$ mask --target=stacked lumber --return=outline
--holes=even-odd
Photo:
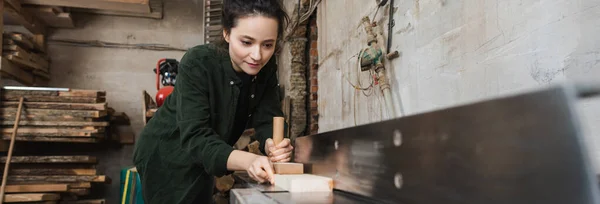
[[[104,175],[98,175],[95,166],[98,162],[95,157],[82,155],[70,155],[68,156],[12,156],[9,172],[7,178],[7,185],[5,191],[5,202],[9,203],[14,202],[26,202],[65,203],[103,203],[103,200],[78,200],[82,197],[90,195],[93,183],[110,183],[111,179]],[[8,158],[0,156],[0,163],[4,164]]]
[[[163,15],[163,4],[162,0],[137,0],[133,1],[129,0],[89,0],[85,1],[77,0],[21,0],[21,2],[25,8],[32,7],[43,7],[47,8],[49,7],[58,8],[63,12],[67,12],[70,10],[77,12],[93,13],[97,14],[122,16],[139,17],[158,19],[162,19]],[[47,22],[49,26],[55,25],[52,22]],[[51,16],[54,20],[56,17]],[[65,15],[62,20],[66,19]]]
[[[12,32],[3,34],[3,40],[2,55],[13,64],[22,69],[26,72],[33,75],[46,80],[50,80],[49,69],[49,64],[50,64],[48,56],[44,53],[45,49],[44,47],[43,36],[33,37],[22,33]]]
[[[88,90],[70,90],[66,91],[46,90],[21,90],[3,89],[0,98],[2,101],[0,104],[0,116],[2,128],[0,128],[0,134],[4,140],[10,140],[12,129],[17,112],[18,101],[20,97],[24,97],[24,103],[22,112],[16,137],[16,141],[48,142],[96,143],[107,137],[105,131],[110,122],[107,116],[107,106],[104,91]]]
[[[6,86],[0,92],[0,133],[4,141],[10,141],[17,114],[18,101],[22,96],[24,100],[15,137],[15,154],[11,158],[7,176],[7,184],[5,202],[79,203],[105,203],[104,199],[96,199],[99,194],[93,192],[95,184],[106,184],[111,182],[110,178],[98,172],[96,166],[98,162],[95,156],[88,155],[114,144],[133,143],[133,134],[123,135],[117,127],[130,125],[128,116],[107,106],[105,91],[62,88],[36,87],[16,87]],[[6,163],[7,157],[0,157],[0,164]]]
[[[130,126],[129,116],[122,112],[117,112],[106,105],[106,91],[69,89],[63,90],[25,90],[3,89],[0,96],[0,134],[4,140],[10,140],[12,129],[16,115],[19,97],[23,96],[25,100],[15,141],[44,142],[85,143],[98,143],[104,141],[110,141],[122,144],[133,144],[135,135],[131,132],[120,132],[118,126]]]

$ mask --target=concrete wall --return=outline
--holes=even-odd
[[[154,69],[157,61],[162,58],[172,58],[180,60],[185,52],[171,51],[165,52],[130,49],[99,48],[66,46],[49,44],[49,52],[52,60],[51,71],[52,78],[50,85],[56,87],[66,87],[82,89],[93,89],[106,90],[108,105],[120,112],[124,112],[130,117],[132,129],[137,136],[142,127],[142,90],[147,90],[152,97],[156,94]],[[125,43],[146,43],[167,44],[174,47],[187,48],[203,43],[203,0],[170,0],[165,2],[164,20],[108,16],[82,15],[75,16],[81,28],[55,30],[50,38],[67,38],[79,40],[98,40]],[[120,181],[119,176],[119,169],[132,166],[132,158],[133,146],[126,146],[120,149],[114,149],[99,158],[101,163],[98,169],[114,180],[105,190],[108,203],[118,203]]]
[[[401,52],[401,57],[387,64],[396,111],[403,109],[405,116],[530,90],[567,79],[586,79],[600,81],[600,41],[597,34],[600,30],[600,5],[597,0],[583,0],[577,1],[559,0],[553,1],[531,0],[514,1],[482,0],[449,1],[443,0],[419,0],[401,1],[395,0],[395,6],[392,49]],[[376,9],[376,1],[353,0],[328,0],[322,2],[318,8],[319,88],[318,97],[320,132],[328,131],[355,125],[374,122],[397,116],[388,114],[377,86],[373,94],[357,92],[351,85],[360,78],[363,86],[369,86],[370,75],[357,71],[356,53],[366,46],[366,35],[360,21],[363,16],[368,15],[373,19]],[[594,145],[599,142],[600,132],[600,99],[581,101],[579,108],[585,131],[594,156],[598,161],[600,153]],[[387,5],[384,10],[379,10],[376,19],[387,37]]]

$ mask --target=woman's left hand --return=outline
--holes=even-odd
[[[283,139],[279,144],[275,145],[273,139],[270,138],[266,140],[265,151],[271,162],[289,162],[291,159],[291,155],[293,148],[291,144],[290,139],[286,138]]]

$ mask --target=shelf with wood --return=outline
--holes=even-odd
[[[10,164],[6,178],[7,182],[5,202],[13,198],[15,202],[24,202],[16,198],[31,199],[37,202],[46,199],[63,203],[104,203],[104,199],[99,199],[93,193],[96,185],[109,184],[113,181],[96,168],[100,161],[94,155],[99,152],[109,151],[116,146],[134,144],[134,133],[121,132],[119,127],[131,125],[129,118],[124,112],[119,112],[108,106],[106,99],[107,95],[106,91],[98,90],[42,87],[3,87],[0,92],[0,137],[6,143],[14,136],[18,151],[11,157]],[[0,164],[6,163],[9,157],[0,157]],[[18,127],[15,132],[15,122]],[[0,152],[7,150],[0,148]]]

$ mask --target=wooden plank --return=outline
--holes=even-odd
[[[16,52],[12,52],[15,54],[5,54],[4,57],[5,57],[12,62],[17,65],[27,70],[35,70],[33,69],[40,70],[46,70],[44,71],[48,70],[46,69],[40,65],[33,62],[27,59],[23,59],[19,57],[15,56],[17,55],[21,55],[20,56],[26,55],[23,57],[29,57],[27,53]]]
[[[24,7],[25,10],[35,15],[45,23],[48,27],[61,28],[74,28],[75,25],[70,13],[62,12],[57,12],[55,7],[46,6],[42,6],[38,7],[39,6],[31,7],[33,6]]]
[[[70,169],[64,168],[66,169],[48,168],[39,168],[41,169],[35,168],[11,168],[9,171],[9,175],[96,175],[97,172],[96,169]]]
[[[3,12],[6,18],[4,18],[4,23],[10,25],[21,25],[23,26],[32,33],[37,34],[44,34],[44,36],[46,32],[46,28],[45,24],[29,13],[23,10],[19,11],[16,10],[11,7],[5,7]]]
[[[3,44],[13,45],[17,45],[22,47],[23,49],[27,50],[31,50],[35,49],[33,41],[21,33],[12,32],[10,33],[6,33],[2,35],[4,35],[4,39]]]
[[[281,188],[290,192],[332,192],[334,184],[332,179],[327,177],[320,176],[309,174],[291,174],[285,175],[275,174],[274,177],[275,181],[275,185]]]
[[[93,9],[75,8],[71,9],[72,12],[88,13],[104,15],[122,16],[129,17],[136,17],[156,19],[162,19],[163,17],[163,2],[160,0],[150,0],[149,5],[150,3],[150,8],[151,12],[149,13],[138,13],[118,11],[104,10],[97,9]]]
[[[38,175],[32,176],[27,176],[16,175],[12,176],[8,176],[8,182],[13,183],[69,183],[84,182],[103,183],[109,181],[105,175],[77,175],[73,176],[65,175],[58,175],[36,176]]]
[[[17,136],[21,137],[22,136],[32,136],[55,137],[101,137],[105,134],[101,133],[95,133],[71,131],[62,129],[46,128],[29,128],[29,130],[24,130],[22,131],[20,130],[25,128],[20,128],[17,133]],[[9,135],[12,133],[8,133],[7,128],[3,128],[0,132],[0,133],[3,137],[7,135]]]
[[[304,172],[304,165],[301,163],[283,163],[275,162],[277,163],[273,163],[274,173],[277,174],[303,174]]]
[[[76,103],[102,103],[106,102],[106,98],[101,97],[101,98],[78,97],[66,96],[37,96],[25,95],[25,100],[28,102],[55,102]],[[3,93],[2,96],[2,100],[7,101],[17,101],[20,96],[14,95],[8,95]]]
[[[90,156],[79,155],[75,155],[73,156],[15,156],[11,159],[11,163],[66,163],[97,163],[96,157]],[[0,157],[0,163],[2,163],[6,162],[6,157]]]
[[[100,118],[93,118],[73,117],[55,117],[49,116],[29,117],[30,116],[24,117],[22,115],[21,120],[26,121],[68,121],[87,122],[102,122]],[[5,120],[14,119],[14,116],[6,117],[4,119],[0,113],[0,120]]]
[[[98,199],[94,200],[86,200],[68,201],[61,201],[60,204],[104,204],[106,203],[105,199]]]
[[[79,117],[88,118],[99,118],[103,117],[107,115],[107,111],[89,110],[73,110],[51,109],[35,109],[26,109],[22,111],[27,117],[40,117],[44,116],[49,117],[54,117],[75,118]],[[10,117],[14,118],[16,113],[16,108],[0,108],[0,112],[2,117]]]
[[[40,34],[34,34],[33,39],[32,38],[34,45],[35,49],[41,52],[43,52],[45,53],[46,51],[45,36]]]
[[[57,6],[69,7],[82,8],[117,11],[121,11],[137,13],[151,13],[150,8],[148,0],[144,0],[143,2],[138,1],[134,2],[118,1],[94,0],[22,0],[22,4],[38,5]]]
[[[68,184],[33,184],[29,185],[7,185],[5,191],[8,193],[36,193],[55,192],[66,192],[70,189],[69,188]]]
[[[49,102],[24,102],[23,107],[27,108],[38,109],[54,109],[75,110],[107,110],[107,103],[71,103]],[[0,103],[0,107],[16,108],[19,102],[2,101]],[[4,92],[5,90],[1,91]]]
[[[72,189],[79,188],[91,188],[91,183],[87,182],[83,182],[79,183],[70,183],[68,184],[70,188],[74,188]]]
[[[22,69],[4,57],[0,57],[0,71],[8,75],[12,78],[21,83],[25,85],[33,85],[35,80],[33,74],[29,73]],[[16,101],[20,100],[16,96],[11,98],[13,102],[14,101]],[[5,100],[7,99],[2,99]]]
[[[57,200],[61,199],[59,194],[47,193],[30,193],[28,194],[9,194],[5,195],[4,200],[4,201],[8,203],[17,202],[25,202],[46,201]]]
[[[17,141],[38,142],[47,142],[68,143],[97,143],[101,141],[103,140],[101,138],[93,137],[56,137],[48,136],[50,137],[44,136],[18,136],[14,139]],[[10,136],[6,135],[2,135],[2,140],[10,140]]]
[[[31,202],[21,203],[24,204],[56,204],[59,202],[57,201],[40,201],[38,202]]]
[[[70,127],[91,126],[96,127],[105,127],[109,125],[109,122],[91,122],[69,121],[20,121],[19,124],[21,126],[49,126]],[[8,120],[0,120],[0,125],[5,126],[7,126],[14,125],[14,121]]]
[[[46,56],[41,55],[36,53],[30,52],[29,55],[29,61],[33,62],[33,63],[37,64],[42,67],[41,71],[48,72],[49,72],[49,61]]]
[[[15,95],[23,95],[46,96],[51,96],[74,97],[83,97],[96,98],[104,96],[106,96],[106,91],[94,90],[72,89],[68,91],[53,91],[31,90],[19,90],[7,89],[3,89],[2,92],[6,94]]]

